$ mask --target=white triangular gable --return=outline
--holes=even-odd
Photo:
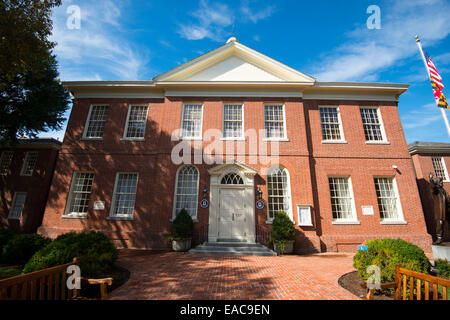
[[[295,82],[311,84],[315,82],[315,79],[289,67],[233,40],[218,48],[169,71],[154,78],[154,81],[162,83],[167,82]]]

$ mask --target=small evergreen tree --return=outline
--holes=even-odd
[[[189,214],[186,209],[182,209],[177,215],[172,224],[171,229],[171,240],[184,240],[192,238],[194,226],[194,223],[191,216]]]

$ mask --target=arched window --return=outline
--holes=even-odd
[[[244,184],[242,177],[235,173],[227,173],[221,180],[221,184],[232,185],[237,185]]]
[[[272,220],[277,212],[281,210],[285,211],[292,219],[290,204],[290,188],[289,175],[287,169],[283,167],[279,166],[273,166],[268,170],[267,179],[268,206],[268,220]]]
[[[175,204],[174,208],[173,217],[175,217],[184,207],[193,218],[197,218],[198,187],[199,181],[199,174],[198,170],[195,166],[189,165],[185,165],[178,170],[177,174],[175,190]]]

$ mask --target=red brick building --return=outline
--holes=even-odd
[[[224,45],[149,81],[88,81],[63,83],[74,95],[74,104],[59,157],[42,226],[39,232],[52,237],[72,230],[93,229],[105,232],[121,247],[148,248],[166,248],[172,218],[181,208],[186,207],[195,220],[195,232],[210,241],[225,239],[258,240],[260,235],[269,230],[274,213],[283,208],[296,225],[295,251],[301,252],[342,251],[355,250],[357,245],[369,239],[384,237],[401,237],[430,251],[431,238],[427,233],[414,172],[397,109],[398,97],[408,89],[407,85],[366,83],[320,82],[243,45],[232,38]],[[204,208],[199,204],[203,198],[209,200],[209,206]],[[261,198],[264,208],[257,207],[256,202]]]
[[[0,190],[1,194],[0,213],[0,225],[22,233],[30,233],[35,232],[41,223],[58,153],[62,143],[54,139],[38,138],[40,139],[20,139],[18,144],[12,148],[4,148],[0,150]]]
[[[449,195],[450,193],[450,179],[447,164],[450,164],[450,143],[415,142],[408,145],[408,148],[412,158],[416,174],[417,182],[420,194],[428,232],[432,236],[435,241],[436,237],[436,225],[434,219],[434,203],[432,199],[432,190],[430,182],[430,173],[435,177],[443,178],[443,186]],[[443,225],[444,233],[444,241],[450,241],[449,227],[448,222]]]

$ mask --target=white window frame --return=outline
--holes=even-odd
[[[180,129],[180,138],[183,140],[202,140],[203,138],[203,124],[204,104],[201,102],[190,102],[188,103],[183,103],[181,116]],[[188,105],[200,105],[201,107],[201,111],[200,130],[200,136],[186,136],[184,135],[183,124],[185,120],[184,119],[184,114],[185,106]]]
[[[450,180],[446,165],[444,157],[440,156],[433,156],[431,158],[433,169],[437,177],[436,169],[434,165],[433,159],[440,159],[440,162],[444,172],[445,178],[444,176],[443,182],[450,182]]]
[[[328,186],[330,203],[331,207],[332,220],[332,224],[360,224],[359,220],[358,219],[356,207],[355,202],[354,193],[353,189],[351,176],[345,175],[330,175],[328,176],[327,177],[327,182]],[[330,187],[329,178],[343,178],[347,179],[347,181],[351,198],[351,200],[352,218],[348,219],[339,218],[337,219],[333,217],[332,205],[331,196],[331,191]]]
[[[263,107],[263,111],[264,131],[264,137],[263,141],[289,141],[288,137],[287,136],[287,126],[285,108],[285,104],[283,103],[264,103]],[[266,124],[265,110],[266,106],[280,106],[282,107],[283,119],[283,137],[276,137],[278,138],[272,137],[267,137]]]
[[[367,144],[390,144],[387,138],[383,121],[381,114],[380,107],[378,106],[359,106],[361,121],[363,127],[363,131],[366,145]],[[382,137],[382,140],[367,140],[365,136],[364,125],[361,113],[361,109],[376,109],[379,122],[380,122],[380,129]]]
[[[313,226],[312,219],[312,214],[311,205],[302,205],[298,204],[297,207],[297,212],[298,226]],[[301,209],[307,209],[308,211],[308,218],[306,222],[304,223],[302,223],[300,217],[300,213]]]
[[[92,109],[97,106],[107,106],[109,112],[110,106],[109,104],[91,104],[85,124],[85,125],[82,138],[84,140],[103,140],[103,135],[104,131],[103,130],[102,137],[88,137],[87,134],[88,129],[90,120],[91,120]],[[106,118],[105,120],[105,127],[106,125]]]
[[[148,118],[148,112],[149,108],[148,104],[129,104],[128,109],[127,118],[123,136],[122,140],[138,141],[142,141],[145,140],[145,136]],[[133,107],[147,107],[146,112],[144,130],[144,136],[142,137],[127,137],[127,134],[128,130],[131,111]]]
[[[138,172],[117,172],[116,175],[113,193],[111,200],[110,212],[109,213],[108,219],[113,220],[115,219],[120,220],[120,219],[127,220],[133,220],[134,218],[134,213],[136,205],[137,189],[138,191],[139,176]],[[119,179],[119,174],[135,174],[136,176],[136,191],[134,201],[133,209],[131,214],[115,214],[113,213],[115,209],[115,202],[117,194],[117,187]]]
[[[198,175],[197,183],[196,187],[197,193],[197,204],[198,202],[199,191],[200,175],[200,171],[195,165],[191,164],[187,165],[186,163],[186,165],[182,165],[177,169],[175,182],[174,193],[173,202],[172,219],[169,220],[172,221],[175,219],[177,212],[176,213],[177,207],[176,209],[177,201],[177,190],[178,184],[179,172],[186,166],[192,166],[196,168]],[[194,222],[198,222],[198,206],[199,205],[195,206],[195,216],[191,216]]]
[[[13,196],[13,197],[10,210],[9,209],[8,219],[11,220],[20,220],[22,216],[23,210],[25,206],[27,196],[27,192],[15,192]],[[16,202],[19,195],[24,195],[25,197],[22,207],[18,216],[13,215],[14,207],[16,206]]]
[[[340,107],[335,105],[319,105],[319,119],[321,127],[322,143],[348,143],[345,139],[342,121],[340,110]],[[340,139],[332,140],[334,139],[325,139],[323,138],[322,127],[322,122],[320,116],[320,109],[323,108],[332,108],[336,109],[337,113],[339,130],[340,134]]]
[[[74,171],[72,175],[72,179],[66,204],[66,207],[64,212],[63,217],[68,218],[83,218],[87,217],[87,212],[83,213],[77,212],[70,212],[71,203],[74,195],[73,190],[75,182],[75,178],[76,174],[81,173],[85,173],[94,174],[93,178],[92,179],[92,188],[93,186],[94,181],[95,177],[95,173],[92,171]],[[90,196],[91,198],[92,190],[91,188],[91,190],[89,198],[89,202],[91,201]]]
[[[274,171],[281,168],[286,172],[287,182],[287,194],[289,206],[287,213],[293,223],[295,223],[293,217],[292,198],[290,176],[289,172],[286,167],[285,167],[281,165],[272,165],[267,171],[266,178],[266,182],[267,180],[269,175]],[[268,182],[267,185],[267,191],[266,189],[267,195],[267,219],[266,223],[271,224],[273,220],[274,217],[270,217],[269,206],[269,197]]]
[[[377,206],[379,214],[380,220],[380,224],[406,224],[403,213],[400,197],[398,188],[396,180],[396,178],[392,176],[374,176],[373,179],[374,183],[375,193],[376,195],[376,192],[375,179],[380,178],[385,178],[390,179],[392,180],[393,188],[396,198],[396,202],[398,218],[396,219],[390,219],[382,218],[378,202],[378,196],[377,199]]]
[[[4,150],[0,155],[0,176],[4,176],[8,175],[13,157],[14,157],[14,151],[10,150]]]
[[[244,113],[244,104],[242,103],[237,103],[230,102],[226,103],[223,103],[222,110],[222,136],[221,140],[245,140],[244,134],[245,130]],[[241,130],[241,135],[238,137],[226,137],[224,136],[225,128],[225,118],[224,120],[225,114],[225,106],[228,105],[240,105],[241,107],[241,121],[242,125]],[[236,121],[237,123],[237,120],[233,120]]]
[[[34,172],[34,170],[38,160],[38,152],[36,151],[28,151],[30,152],[26,152],[24,159],[24,160],[20,175],[23,176],[32,176]],[[34,164],[32,168],[30,173],[26,173],[26,171],[28,168],[28,163],[30,159],[31,155],[32,155],[34,154],[36,155],[36,159]]]

